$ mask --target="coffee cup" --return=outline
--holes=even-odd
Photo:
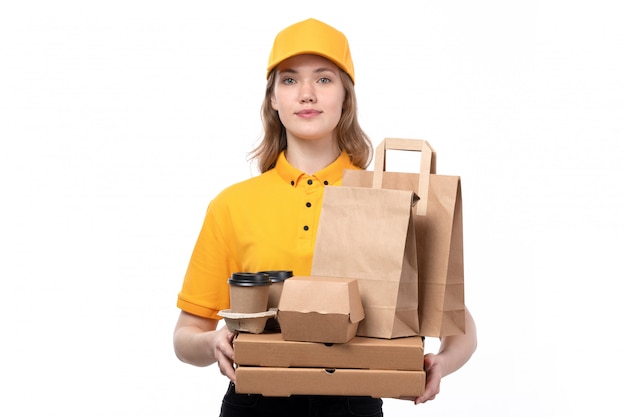
[[[268,271],[263,271],[260,273],[268,274],[270,279],[271,283],[268,302],[268,308],[278,308],[278,305],[282,291],[284,281],[289,278],[293,276],[293,272],[289,270],[272,270]]]
[[[240,272],[232,274],[228,281],[230,288],[230,313],[242,313],[246,314],[263,312],[268,310],[269,293],[271,285],[270,276],[266,273],[259,273]]]
[[[282,292],[284,281],[293,276],[293,272],[289,270],[273,270],[269,271],[264,271],[261,273],[267,273],[270,277],[271,284],[270,289],[268,303],[268,309],[278,309],[278,306]],[[271,332],[281,330],[277,318],[271,318],[267,321],[265,330]]]

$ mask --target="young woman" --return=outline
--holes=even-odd
[[[328,185],[340,185],[343,169],[365,169],[371,160],[372,144],[358,123],[354,84],[355,74],[348,43],[343,33],[315,19],[309,19],[287,27],[276,36],[267,70],[267,84],[262,113],[265,134],[260,144],[252,153],[262,174],[225,189],[210,202],[176,305],[182,310],[174,331],[174,346],[177,357],[184,362],[198,366],[217,364],[221,373],[231,380],[222,404],[221,416],[382,416],[382,400],[368,397],[294,396],[283,398],[236,394],[232,343],[234,335],[224,326],[218,328],[218,311],[229,308],[229,291],[227,279],[232,273],[241,271],[292,270],[295,275],[310,275],[313,252],[324,187]],[[427,379],[425,394],[413,400],[418,404],[432,399],[438,394],[441,378],[462,366],[474,352],[476,340],[473,320],[468,312],[466,334],[442,339],[440,353],[425,356]]]

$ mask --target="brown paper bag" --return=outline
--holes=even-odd
[[[376,150],[374,171],[365,171],[345,170],[342,185],[414,191],[419,198],[414,211],[414,223],[416,231],[418,253],[419,289],[419,335],[437,337],[465,333],[464,274],[462,207],[461,185],[459,176],[436,175],[436,154],[426,141],[414,139],[396,139],[388,138],[383,140]],[[386,150],[421,151],[420,173],[385,172]]]
[[[412,207],[417,198],[412,191],[354,187],[332,186],[325,189],[313,258],[311,276],[327,276],[357,279],[365,316],[358,326],[357,335],[387,339],[417,335],[419,323],[417,315],[418,289],[416,242],[413,222]]]

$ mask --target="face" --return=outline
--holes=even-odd
[[[298,55],[282,62],[277,68],[276,82],[271,100],[272,108],[277,111],[280,119],[286,130],[288,142],[295,140],[305,140],[334,141],[334,131],[340,119],[345,95],[344,87],[340,78],[340,69],[332,62],[322,57],[315,55]]]

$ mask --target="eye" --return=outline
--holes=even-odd
[[[326,84],[331,82],[331,79],[327,77],[323,77],[318,80],[319,83]]]
[[[289,77],[285,77],[282,81],[283,84],[294,84],[295,82],[295,80],[293,78]]]

